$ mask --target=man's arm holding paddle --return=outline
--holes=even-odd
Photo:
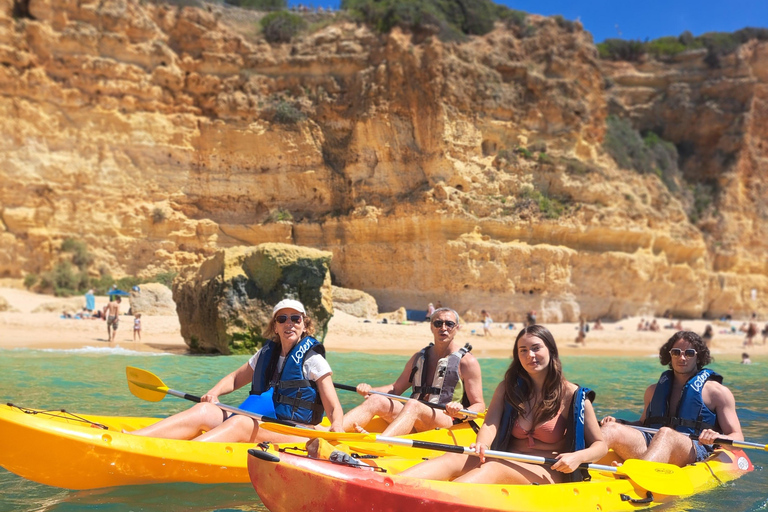
[[[708,445],[714,444],[717,438],[724,438],[737,441],[743,441],[744,437],[741,428],[740,422],[737,415],[735,401],[732,393],[728,388],[717,382],[709,381],[704,386],[704,391],[705,400],[711,404],[711,408],[717,415],[719,425],[722,430],[722,434],[710,429],[705,429],[697,436],[700,443]]]

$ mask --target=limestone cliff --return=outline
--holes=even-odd
[[[335,284],[371,293],[385,312],[403,305],[421,309],[438,299],[471,316],[482,308],[492,309],[495,319],[518,317],[529,308],[540,310],[544,321],[669,311],[688,316],[757,310],[768,305],[768,269],[765,262],[766,127],[764,123],[768,85],[768,44],[747,44],[715,70],[702,67],[701,58],[687,56],[671,63],[619,64],[599,62],[591,37],[578,24],[561,26],[553,19],[529,16],[530,31],[500,25],[490,34],[460,43],[414,38],[397,30],[385,36],[343,19],[284,45],[270,45],[257,36],[244,36],[226,23],[232,11],[145,4],[130,0],[0,0],[0,276],[19,276],[51,267],[66,236],[84,240],[97,260],[91,269],[147,275],[199,262],[223,248],[281,241],[331,251]],[[682,203],[657,177],[619,168],[601,149],[608,112],[628,117],[641,129],[653,128],[684,149],[682,168],[687,180],[717,183],[716,213],[692,224]]]

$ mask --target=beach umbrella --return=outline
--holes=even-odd
[[[110,296],[116,296],[127,297],[131,295],[127,292],[117,289],[113,289],[108,292],[109,297]]]

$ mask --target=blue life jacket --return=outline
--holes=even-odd
[[[303,365],[308,353],[312,351],[325,357],[325,350],[322,344],[310,336],[306,336],[296,344],[287,356],[282,371],[277,375],[277,364],[280,354],[279,345],[273,341],[266,342],[255,366],[250,394],[261,394],[270,388],[274,389],[273,399],[275,414],[278,419],[294,421],[309,424],[318,424],[322,419],[324,410],[320,396],[315,382],[307,379],[304,374]]]
[[[578,387],[573,396],[568,418],[569,422],[566,435],[569,442],[569,452],[574,452],[586,448],[585,431],[585,414],[586,400],[594,401],[596,395],[594,391],[584,387]],[[505,451],[508,446],[513,426],[518,416],[518,412],[510,403],[505,400],[501,421],[495,437],[491,445],[491,449]],[[579,469],[570,474],[572,481],[581,481],[590,480],[589,473],[585,470]],[[518,386],[525,389],[525,381],[518,379]]]
[[[717,421],[717,415],[703,403],[702,392],[705,383],[710,379],[722,383],[723,377],[713,371],[705,368],[689,379],[684,386],[677,408],[674,414],[669,409],[670,396],[674,377],[674,370],[668,370],[662,373],[646,412],[645,427],[658,428],[665,426],[673,428],[679,432],[687,434],[698,434],[704,429],[720,430]]]

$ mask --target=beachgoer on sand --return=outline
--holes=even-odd
[[[425,318],[425,322],[428,322],[435,310],[435,307],[432,302],[428,303],[427,310]]]
[[[483,321],[483,326],[484,336],[492,336],[490,328],[493,322],[493,321],[489,312],[483,309],[481,312],[481,314]]]
[[[134,343],[138,335],[138,340],[141,341],[141,313],[137,313],[134,315],[133,338]]]
[[[757,326],[755,322],[750,321],[747,326],[745,330],[746,333],[745,338],[743,345],[745,347],[750,346],[754,346],[754,337],[758,334],[758,330]]]
[[[580,317],[577,336],[575,340],[576,344],[579,345],[586,346],[586,336],[588,331],[588,327],[585,321],[584,317]]]
[[[109,302],[105,308],[105,316],[108,333],[108,341],[113,342],[115,341],[117,329],[119,324],[119,317],[120,313],[119,308],[121,303],[121,299],[119,296]]]

